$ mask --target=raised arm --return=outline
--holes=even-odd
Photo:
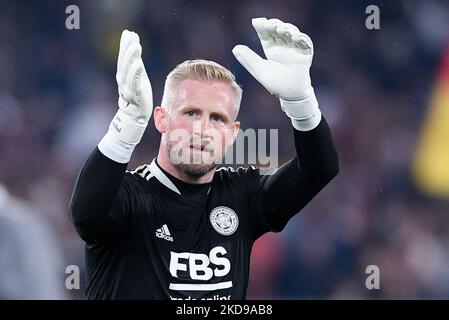
[[[260,39],[266,58],[265,60],[246,46],[238,45],[234,47],[233,52],[238,61],[271,93],[280,99],[281,108],[291,120],[294,130],[294,137],[297,156],[282,166],[272,175],[258,176],[254,189],[256,194],[262,198],[262,206],[256,206],[255,217],[259,217],[263,223],[256,223],[255,237],[266,231],[280,231],[292,216],[304,207],[338,172],[338,162],[336,150],[332,140],[330,130],[319,108],[311,82],[309,70],[311,66],[314,52],[313,44],[309,36],[303,33],[295,26],[276,19],[256,18],[251,21]]]
[[[140,142],[149,121],[153,107],[152,96],[152,88],[141,57],[142,48],[140,44],[139,37],[136,33],[124,30],[121,36],[116,78],[118,85],[119,97],[118,101],[119,109],[112,121],[106,134],[85,164],[76,182],[70,206],[70,217],[81,237],[86,241],[95,242],[105,238],[113,233],[130,211],[129,201],[133,191],[132,182],[124,180],[127,164],[136,145]]]
[[[326,121],[323,117],[319,125],[312,130],[302,132],[295,129],[294,134],[295,145],[297,156],[283,165],[273,175],[263,175],[259,177],[258,182],[262,188],[262,196],[265,218],[273,231],[278,231],[282,230],[286,223],[308,203],[312,200],[314,196],[328,184],[337,174],[339,169],[338,164],[337,152],[333,143],[330,131]]]

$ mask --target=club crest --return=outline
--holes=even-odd
[[[216,231],[221,234],[228,236],[233,234],[236,230],[239,222],[237,214],[231,209],[225,206],[221,206],[214,208],[211,212],[210,216],[210,220],[211,224]]]

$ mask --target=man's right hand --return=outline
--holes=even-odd
[[[118,58],[116,80],[117,80],[119,97],[118,102],[119,110],[110,124],[108,132],[100,142],[98,146],[99,150],[107,157],[117,162],[124,163],[129,162],[132,153],[135,147],[140,141],[144,133],[151,115],[153,107],[152,87],[148,77],[141,57],[142,49],[137,33],[124,30],[122,33]]]
[[[122,33],[118,58],[116,80],[117,80],[119,97],[118,104],[120,109],[140,123],[146,125],[150,119],[153,107],[152,94],[152,89],[150,81],[145,70],[145,67],[141,57],[142,49],[139,38],[137,33],[124,30]]]

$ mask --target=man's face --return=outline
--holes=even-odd
[[[232,144],[239,129],[239,123],[234,120],[237,111],[236,100],[236,95],[228,83],[217,81],[210,82],[186,79],[179,83],[172,94],[171,105],[166,109],[167,129],[163,134],[163,142],[170,157],[171,162],[185,173],[193,177],[200,177],[214,169],[216,165],[223,157],[228,146]]]

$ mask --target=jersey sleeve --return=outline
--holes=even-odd
[[[137,190],[137,183],[134,176],[130,174],[126,174],[126,168],[127,164],[118,163],[106,157],[96,148],[84,165],[77,179],[72,196],[70,207],[70,218],[79,234],[83,240],[89,243],[105,241],[110,237],[113,236],[124,223],[131,212]]]
[[[319,125],[311,131],[299,131],[293,128],[296,153],[296,157],[279,167],[274,173],[267,175],[262,175],[259,169],[247,169],[248,179],[248,197],[250,208],[250,216],[253,227],[254,240],[263,234],[270,231],[278,232],[282,230],[290,219],[310,202],[313,197],[335,177],[339,170],[337,154],[327,122],[323,117]]]

